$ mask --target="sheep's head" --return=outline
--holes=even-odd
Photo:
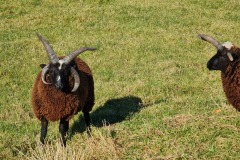
[[[96,49],[94,48],[88,48],[86,47],[78,49],[61,59],[59,59],[48,42],[48,41],[44,39],[41,35],[37,34],[37,35],[39,39],[43,44],[46,50],[50,63],[46,65],[42,64],[40,65],[42,68],[42,73],[41,78],[43,83],[47,85],[54,85],[56,89],[63,91],[65,91],[68,83],[69,76],[72,75],[74,78],[74,86],[71,92],[75,92],[78,88],[80,84],[80,80],[78,72],[76,71],[72,65],[73,60],[80,54],[85,51],[89,50],[92,51]],[[49,82],[46,81],[46,75],[50,76],[49,77]]]
[[[236,55],[232,49],[233,45],[231,42],[227,42],[223,44],[219,43],[218,41],[211,37],[203,34],[199,34],[198,37],[214,45],[217,49],[217,53],[209,60],[207,64],[207,68],[210,70],[219,70],[223,72],[224,73],[231,62],[235,60]]]

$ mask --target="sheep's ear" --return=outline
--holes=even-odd
[[[47,65],[45,64],[40,64],[40,67],[43,68]]]

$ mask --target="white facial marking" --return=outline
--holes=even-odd
[[[60,81],[60,76],[57,76],[57,79],[55,80]]]
[[[62,65],[64,62],[62,59],[58,61],[60,65],[59,66],[59,71],[62,67]]]
[[[233,45],[231,42],[227,42],[223,43],[223,46],[230,50]]]

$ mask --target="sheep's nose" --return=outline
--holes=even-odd
[[[207,63],[207,68],[210,70],[212,70],[212,67],[210,66],[212,66],[210,62]]]
[[[64,86],[62,82],[62,80],[60,76],[57,76],[56,78],[55,85],[56,89],[61,90],[65,87]]]
[[[209,62],[208,60],[207,67],[209,70],[217,70],[218,69],[217,64],[218,64],[218,60],[210,60]]]
[[[55,86],[57,89],[62,91],[64,87],[63,86],[61,83],[56,83]]]

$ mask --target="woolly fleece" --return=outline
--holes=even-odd
[[[240,111],[240,62],[240,50],[238,47],[234,46],[233,46],[230,51],[238,56],[237,57],[233,62],[231,62],[227,69],[225,73],[221,72],[222,84],[223,88],[226,96],[230,104],[239,111]]]

